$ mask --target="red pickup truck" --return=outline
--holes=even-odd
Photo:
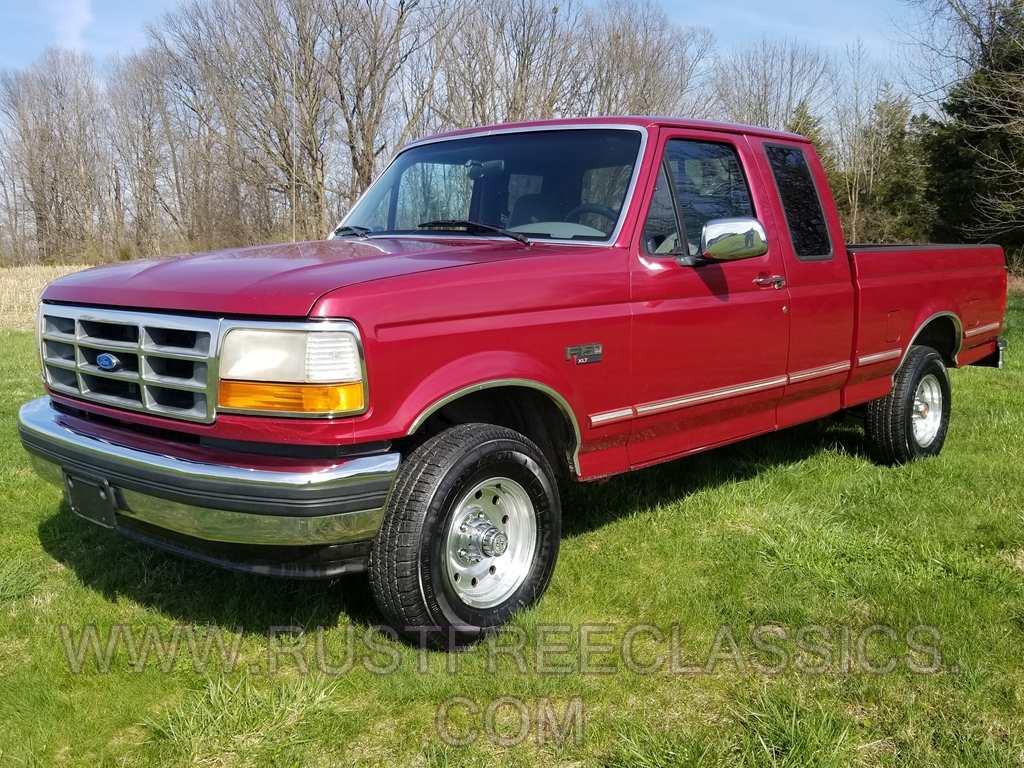
[[[559,547],[561,481],[602,478],[843,411],[863,416],[870,453],[883,464],[937,455],[946,436],[950,411],[949,367],[1002,364],[1006,281],[1003,253],[997,246],[846,246],[819,160],[810,142],[800,136],[742,126],[662,118],[599,118],[550,121],[465,130],[424,139],[403,149],[327,241],[274,245],[103,266],[58,279],[43,291],[37,332],[47,396],[21,408],[19,434],[39,473],[61,487],[76,514],[174,553],[263,574],[317,579],[366,570],[380,609],[396,630],[411,634],[429,626],[472,637],[538,600],[551,578]]]

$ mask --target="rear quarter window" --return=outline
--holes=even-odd
[[[819,195],[805,153],[798,147],[786,145],[765,145],[765,151],[783,207],[795,255],[800,261],[813,261],[830,260],[833,256],[832,244]]]

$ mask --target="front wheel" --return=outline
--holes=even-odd
[[[913,346],[895,376],[890,395],[868,403],[865,425],[868,451],[872,458],[879,463],[889,465],[937,455],[943,446],[948,428],[951,404],[949,375],[941,356],[936,350],[925,346]]]
[[[373,541],[369,561],[369,577],[375,600],[388,622],[399,632],[440,647],[456,637],[462,643],[506,622],[514,612],[539,600],[550,580],[558,554],[561,521],[559,497],[552,470],[540,450],[524,436],[510,429],[484,424],[466,424],[453,427],[421,443],[402,463],[380,531]]]

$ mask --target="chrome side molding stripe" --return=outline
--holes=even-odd
[[[695,405],[786,385],[788,381],[788,376],[782,376],[734,387],[711,391],[637,406],[635,410],[638,417]]]
[[[635,414],[634,409],[630,407],[593,415],[589,417],[590,428],[594,428],[632,419]]]
[[[968,338],[985,333],[999,330],[1002,326],[1002,321],[964,331],[964,336]]]
[[[848,371],[851,367],[850,361],[843,362],[791,374],[788,378],[790,384],[801,382],[811,379]]]
[[[790,375],[754,382],[748,384],[650,403],[639,405],[634,408],[624,408],[592,415],[589,418],[589,425],[592,429],[644,416],[692,406],[786,385],[799,383],[848,371],[853,367],[851,361],[844,361],[799,372]],[[859,357],[856,365],[861,366],[898,358],[903,354],[903,349],[895,349],[880,353]]]
[[[903,354],[903,349],[896,349],[885,352],[858,357],[858,366],[863,366],[897,358]]]

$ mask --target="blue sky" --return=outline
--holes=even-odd
[[[144,25],[159,18],[162,14],[176,5],[175,0],[0,0],[0,67],[22,67],[30,63],[48,46],[59,45],[85,51],[100,60],[114,53],[127,51],[145,45]]]
[[[675,21],[710,27],[724,49],[762,35],[794,37],[802,41],[842,51],[846,45],[860,38],[873,58],[880,64],[887,64],[893,52],[892,40],[897,37],[894,21],[907,17],[907,10],[896,0],[848,0],[842,3],[831,0],[730,0],[723,2],[666,0],[663,5]]]
[[[888,63],[894,30],[890,17],[902,17],[904,10],[897,0],[848,0],[844,2],[821,0],[731,0],[727,2],[709,2],[705,0],[663,0],[663,6],[675,21],[711,27],[723,49],[766,33],[773,36],[786,35],[817,44],[838,49],[860,36],[874,59],[881,64]],[[49,45],[63,45],[92,53],[97,59],[145,45],[144,26],[175,6],[177,0],[0,0],[0,68],[26,66]]]

